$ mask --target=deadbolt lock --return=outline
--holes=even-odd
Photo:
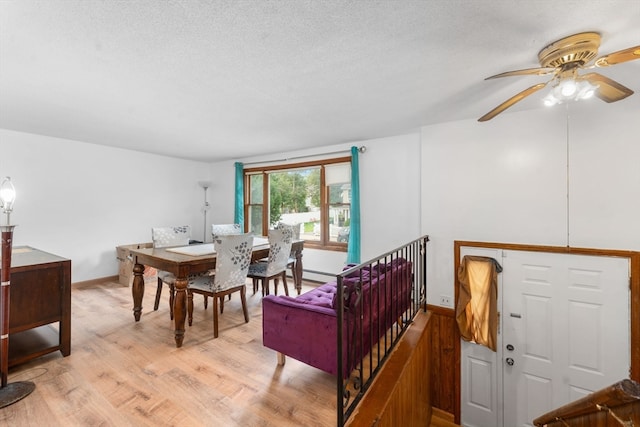
[[[509,343],[506,347],[506,348],[508,351],[512,351],[514,350],[514,346],[510,344]]]

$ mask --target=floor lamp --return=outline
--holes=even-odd
[[[207,229],[207,213],[210,208],[210,206],[207,200],[207,190],[211,185],[211,181],[199,181],[198,184],[203,188],[204,192],[204,204],[203,209],[204,215],[203,238],[203,243],[206,243]]]
[[[10,214],[12,210],[15,199],[15,190],[9,177],[6,177],[0,185],[0,206],[6,215],[7,219],[6,224],[0,226],[2,238],[0,284],[1,282],[0,301],[0,371],[1,376],[0,399],[0,408],[8,406],[20,400],[30,394],[35,388],[35,384],[31,382],[17,382],[8,384],[8,367],[9,333],[10,283],[10,275],[13,233],[14,225],[10,225]]]

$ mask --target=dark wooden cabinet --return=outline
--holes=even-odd
[[[27,246],[14,247],[12,252],[9,324],[9,367],[14,366],[45,354],[60,350],[63,356],[69,356],[71,348],[71,261],[67,259]]]

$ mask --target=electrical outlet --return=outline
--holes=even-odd
[[[440,297],[440,305],[443,306],[448,307],[452,307],[452,299],[450,296],[442,295]]]

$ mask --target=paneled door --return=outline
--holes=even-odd
[[[502,265],[504,271],[499,275],[498,309],[500,313],[497,353],[477,344],[461,341],[461,420],[463,426],[472,427],[532,426],[533,419],[555,408],[629,376],[630,361],[629,326],[629,258],[623,258],[509,250],[491,248],[461,247],[460,256],[473,255],[492,257]]]
[[[533,426],[532,420],[549,411],[629,376],[630,363],[629,324],[629,260],[624,258],[514,251],[504,251],[502,260],[504,288],[502,318],[504,426]]]
[[[503,416],[502,399],[502,335],[499,329],[497,337],[497,353],[484,346],[462,340],[461,345],[461,425],[467,427],[502,427]],[[502,250],[497,249],[470,247],[461,247],[460,252],[461,259],[464,255],[482,256],[495,259],[501,263],[502,255]],[[498,307],[501,307],[503,282],[502,274],[498,274]]]

